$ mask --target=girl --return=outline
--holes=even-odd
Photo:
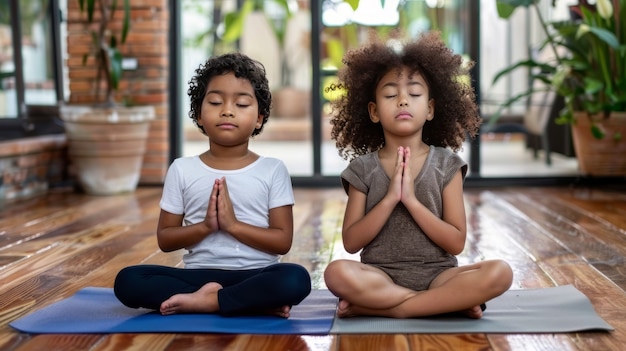
[[[345,249],[350,253],[361,251],[361,262],[350,260],[337,260],[330,263],[325,271],[325,280],[328,288],[340,299],[337,310],[338,317],[369,315],[403,318],[425,316],[459,311],[471,318],[482,318],[484,302],[503,293],[512,284],[512,269],[502,260],[492,260],[459,267],[455,256],[463,251],[466,237],[466,222],[463,198],[463,181],[467,171],[467,164],[455,153],[461,146],[467,134],[474,136],[481,122],[468,76],[469,65],[446,47],[435,31],[423,35],[397,50],[376,40],[366,46],[348,53],[344,58],[345,67],[339,72],[339,83],[330,87],[331,90],[344,89],[347,94],[333,104],[332,134],[341,155],[352,160],[340,177],[348,196],[343,225],[342,237]]]
[[[298,265],[279,262],[279,255],[287,253],[292,245],[293,227],[292,207],[294,200],[290,177],[282,161],[257,155],[248,149],[249,138],[260,133],[270,114],[271,96],[263,65],[242,54],[233,53],[211,58],[197,69],[188,91],[191,101],[190,118],[209,139],[209,149],[200,155],[176,159],[168,170],[164,184],[157,233],[159,247],[166,252],[185,248],[187,252],[184,257],[185,268],[144,265],[128,267],[119,272],[115,281],[114,291],[119,300],[126,305],[134,308],[143,307],[160,311],[164,315],[179,313],[219,313],[225,315],[269,313],[288,318],[291,306],[299,303],[310,293],[311,281],[306,269]]]

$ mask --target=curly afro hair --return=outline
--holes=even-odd
[[[477,134],[481,122],[473,88],[468,80],[464,81],[474,63],[464,62],[461,56],[452,52],[439,37],[439,32],[426,32],[413,41],[405,43],[402,50],[397,50],[374,37],[369,44],[357,49],[347,52],[343,59],[344,67],[338,71],[339,81],[326,89],[330,91],[344,90],[345,94],[340,98],[332,102],[331,137],[336,143],[340,156],[346,159],[353,159],[360,155],[379,150],[385,143],[383,131],[381,124],[372,122],[368,111],[368,102],[375,102],[375,90],[380,79],[391,70],[406,67],[413,72],[421,75],[427,82],[429,89],[429,98],[435,100],[435,111],[434,118],[425,124],[422,137],[426,144],[449,148],[457,152],[469,134],[472,138]]]
[[[206,135],[206,130],[197,122],[200,118],[202,105],[206,92],[209,83],[213,77],[230,73],[232,72],[238,78],[243,78],[249,80],[254,90],[259,107],[259,114],[264,116],[261,127],[254,130],[251,136],[258,135],[262,130],[269,117],[270,113],[272,98],[265,69],[262,63],[240,53],[228,53],[222,55],[209,58],[206,62],[198,67],[195,72],[189,83],[189,88],[187,93],[190,98],[190,110],[188,114],[198,128]]]

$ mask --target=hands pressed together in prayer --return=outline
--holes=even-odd
[[[401,202],[406,205],[408,201],[416,201],[414,190],[414,176],[411,170],[411,151],[409,147],[403,147],[398,147],[396,164],[389,188],[388,192],[388,196],[391,196],[399,202]]]
[[[215,179],[210,197],[206,215],[204,222],[209,229],[209,232],[212,233],[221,229],[226,232],[229,232],[228,228],[236,223],[237,221],[230,198],[225,177]]]

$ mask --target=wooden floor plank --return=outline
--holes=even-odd
[[[559,351],[580,351],[585,349],[578,346],[575,340],[567,334],[490,334],[488,338],[493,351],[544,351],[548,350]],[[597,349],[588,349],[590,351]]]
[[[489,341],[485,334],[451,334],[425,335],[414,334],[408,335],[410,347],[410,350],[437,350],[442,351],[446,350],[451,351],[479,351],[490,350],[491,346]]]
[[[626,293],[620,288],[595,269],[574,255],[555,257],[543,260],[540,264],[544,270],[550,274],[558,285],[572,284],[589,298],[597,313],[601,317],[614,327],[617,332],[583,333],[578,333],[573,336],[579,344],[590,350],[618,350],[626,344],[626,320],[625,316],[626,306]]]
[[[147,350],[154,351],[162,351],[167,350],[169,346],[175,338],[176,334],[167,334],[163,333],[157,334],[146,333],[144,334],[119,334],[107,335],[101,338],[95,347],[90,348],[91,351],[116,351],[120,350],[133,351],[143,351]]]
[[[121,262],[114,267],[106,264],[120,253],[125,253],[135,242],[145,240],[153,244],[153,222],[156,218],[148,217],[147,221],[141,222],[136,226],[125,225],[121,228],[116,224],[98,223],[89,230],[83,230],[82,235],[74,236],[74,240],[68,244],[63,241],[63,245],[79,249],[72,251],[72,255],[57,254],[54,258],[55,265],[45,266],[44,269],[24,270],[25,279],[16,279],[15,283],[3,285],[1,306],[14,311],[13,317],[17,311],[22,311],[25,306],[39,308],[50,303],[54,302],[64,296],[71,296],[82,286],[111,286],[118,270],[137,260],[136,252],[127,261]],[[114,231],[102,230],[110,226],[118,229]],[[153,252],[157,249],[150,244],[149,251]],[[79,244],[85,240],[89,245]],[[5,321],[0,320],[0,325]]]
[[[534,212],[525,205],[521,206],[517,198],[521,192],[515,192],[513,197],[508,192],[501,195],[489,193],[490,213],[495,215],[494,220],[490,227],[497,228],[514,227],[516,231],[504,231],[510,236],[526,251],[530,253],[537,263],[556,285],[572,284],[588,296],[600,315],[611,324],[622,323],[611,314],[614,311],[623,311],[623,309],[601,300],[605,296],[623,306],[626,299],[621,289],[613,282],[609,280],[586,261],[583,255],[585,251],[584,247],[577,245],[571,246],[573,242],[556,238],[552,231],[555,228],[549,225],[550,221],[544,221],[545,215]],[[582,345],[591,350],[600,349],[615,350],[618,344],[613,339],[620,341],[623,337],[621,332],[617,337],[615,333],[597,333],[588,341],[576,334],[570,335],[570,345]],[[550,340],[543,335],[532,339],[538,343],[539,348],[547,346],[543,341]],[[505,216],[495,214],[494,209],[508,210],[509,214]],[[523,210],[532,212],[533,216],[528,216]],[[600,306],[605,306],[609,309],[605,312]],[[515,232],[524,233],[516,236]],[[590,333],[580,333],[585,336]]]
[[[375,334],[355,335],[345,334],[336,337],[336,350],[341,351],[378,351],[383,350],[406,351],[410,351],[409,340],[406,334]]]
[[[16,351],[25,351],[40,350],[53,351],[84,350],[90,349],[100,339],[100,335],[72,334],[58,334],[56,335],[39,335],[35,336],[17,348]]]
[[[486,230],[506,236],[532,258],[543,257],[558,256],[569,253],[568,249],[553,238],[547,235],[543,228],[536,226],[534,221],[526,216],[511,204],[494,192],[489,191],[482,194],[483,203],[481,210],[481,219]]]
[[[503,259],[512,267],[514,274],[512,288],[516,289],[527,288],[537,288],[553,286],[553,283],[548,275],[538,266],[534,255],[518,243],[518,235],[526,236],[520,226],[510,222],[520,214],[515,208],[503,204],[499,196],[492,192],[482,191],[469,191],[466,195],[468,226],[467,242],[465,250],[459,256],[459,264],[466,264],[480,261],[486,259]],[[540,246],[545,246],[547,243],[534,241]]]
[[[561,201],[543,200],[519,193],[514,196],[506,195],[507,201],[531,218],[537,227],[543,228],[548,235],[570,251],[576,253],[584,260],[607,276],[621,288],[626,290],[626,263],[624,258],[626,254],[626,236],[618,230],[611,226],[605,226],[594,218],[578,211],[568,211],[569,207],[563,206]]]
[[[98,225],[80,234],[82,243],[72,240],[68,240],[61,238],[42,240],[37,243],[28,242],[17,245],[12,251],[16,252],[15,256],[20,257],[0,271],[0,286],[4,287],[9,286],[8,281],[15,285],[30,277],[42,274],[44,272],[58,267],[59,264],[74,257],[79,256],[87,250],[91,250],[100,243],[109,240],[111,236],[132,234],[129,231],[132,227],[116,225]]]

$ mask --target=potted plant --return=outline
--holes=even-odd
[[[494,83],[503,76],[518,68],[529,68],[532,80],[541,80],[545,86],[564,99],[565,105],[556,123],[571,124],[575,151],[578,159],[581,172],[586,175],[597,176],[626,176],[626,82],[626,0],[596,0],[594,6],[582,0],[576,5],[570,6],[571,19],[564,21],[546,21],[539,10],[538,4],[539,0],[496,0],[499,17],[507,19],[519,6],[534,10],[546,37],[542,48],[552,51],[554,60],[541,62],[533,59],[520,61],[501,71],[494,77]],[[506,107],[521,99],[526,98],[537,91],[531,86],[528,90],[515,96],[504,103],[501,107]]]
[[[67,105],[60,107],[68,141],[68,152],[79,183],[83,190],[89,194],[106,195],[133,191],[138,184],[145,151],[150,121],[154,118],[154,108],[150,106],[124,106],[117,103],[115,97],[123,76],[121,47],[125,42],[130,31],[130,0],[125,0],[119,5],[117,0],[77,0],[81,15],[84,16],[84,24],[92,39],[89,53],[83,55],[83,65],[87,65],[91,56],[98,74],[94,82],[94,103],[90,105]],[[121,25],[115,16],[122,11]]]

